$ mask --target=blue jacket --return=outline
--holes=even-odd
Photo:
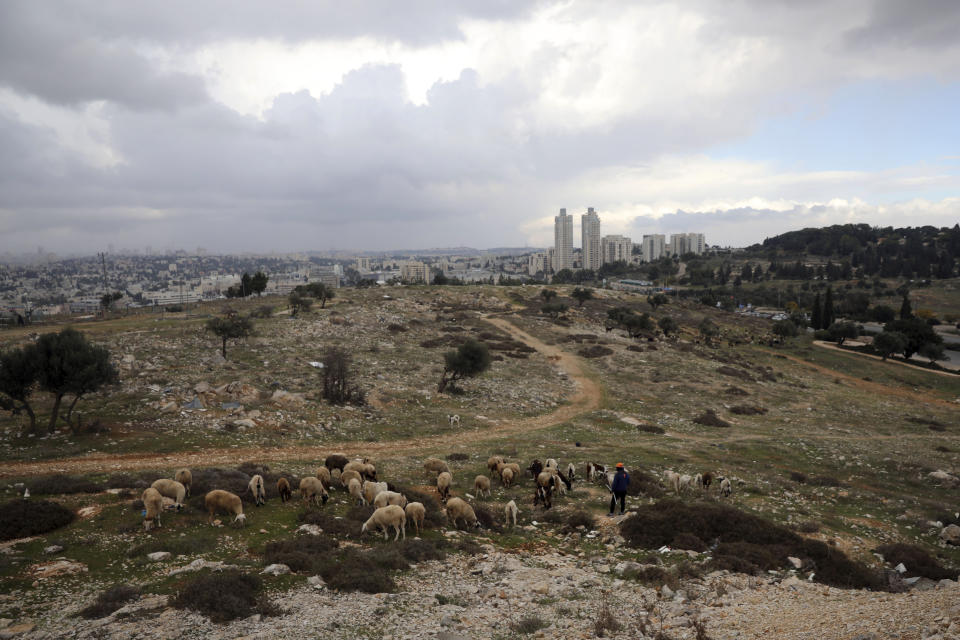
[[[629,484],[629,475],[622,469],[617,471],[614,477],[611,490],[615,492],[625,492]]]

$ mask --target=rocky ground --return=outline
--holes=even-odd
[[[728,639],[769,638],[796,640],[817,638],[931,640],[960,638],[960,585],[953,581],[930,582],[903,594],[882,594],[832,588],[802,580],[791,573],[756,578],[719,571],[670,586],[644,586],[622,576],[634,566],[630,562],[610,563],[607,557],[537,552],[504,553],[487,544],[479,555],[422,563],[399,579],[397,594],[336,593],[327,589],[318,577],[276,599],[284,614],[272,617],[255,616],[223,625],[214,624],[205,617],[168,606],[167,596],[146,595],[102,620],[87,621],[73,616],[80,607],[77,600],[56,603],[41,620],[1,620],[0,638],[14,637],[34,640],[60,638],[118,639],[335,637],[384,639],[549,637],[554,638],[655,638],[658,632],[676,640],[700,638]]]

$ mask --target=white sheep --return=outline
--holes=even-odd
[[[722,497],[729,497],[732,493],[732,487],[731,483],[729,479],[725,477],[721,479],[719,487],[719,492]]]
[[[248,487],[254,498],[256,507],[266,503],[266,497],[263,477],[257,473],[249,480]]]
[[[455,528],[458,519],[463,519],[466,524],[471,524],[475,527],[480,528],[479,522],[472,507],[466,502],[460,498],[454,497],[448,500],[446,504],[446,513],[449,520]]]
[[[144,527],[145,531],[149,531],[154,525],[159,528],[161,525],[160,516],[163,509],[163,497],[157,490],[151,487],[146,489],[142,494],[141,498],[144,504],[146,512],[144,522]]]
[[[435,475],[445,472],[450,472],[448,465],[442,460],[435,458],[428,458],[423,465],[424,469]]]
[[[234,515],[233,523],[239,526],[245,526],[245,514],[243,513],[242,504],[240,497],[230,492],[222,490],[213,490],[205,495],[205,506],[209,513],[208,523],[213,524],[213,516],[218,511],[222,511]]]
[[[568,479],[572,482],[575,477],[576,469],[574,463],[568,463],[567,471],[567,475]]]
[[[489,498],[491,494],[491,486],[490,479],[484,475],[479,475],[475,477],[474,488],[478,496],[482,497],[485,492]]]
[[[505,506],[505,518],[506,524],[513,528],[517,523],[517,518],[519,511],[515,501],[511,499]]]
[[[487,462],[487,467],[491,472],[498,471],[498,465],[505,462],[501,456],[491,456]]]
[[[344,466],[343,472],[354,471],[358,472],[362,477],[368,480],[375,481],[376,479],[376,470],[374,465],[368,462],[362,461],[352,461]]]
[[[505,487],[510,487],[514,479],[514,473],[513,469],[505,466],[502,470],[500,475],[502,484]]]
[[[187,497],[189,497],[191,493],[192,479],[192,474],[190,470],[186,468],[180,468],[175,474],[174,479],[185,487]]]
[[[379,482],[365,481],[362,486],[363,496],[367,504],[373,504],[375,498],[380,493],[388,490],[387,482]]]
[[[665,485],[669,488],[673,488],[676,494],[679,495],[680,491],[680,475],[675,472],[671,470],[666,470],[663,475]]]
[[[363,495],[362,486],[360,482],[357,478],[350,478],[348,485],[348,490],[350,495],[356,499],[358,504],[363,505],[367,505]]]
[[[552,458],[547,458],[544,464],[544,468],[554,468],[558,469],[559,467],[558,462],[557,460]]]
[[[561,496],[564,496],[566,492],[565,484],[564,483],[558,474],[552,474],[553,488],[556,493]]]
[[[326,466],[322,466],[317,468],[315,476],[323,483],[324,487],[328,487],[331,486],[331,472]]]
[[[376,495],[373,502],[374,506],[378,508],[389,505],[396,505],[404,508],[407,504],[407,498],[402,494],[388,490],[380,492]]]
[[[694,475],[693,481],[696,488],[702,490],[703,488],[703,478],[702,474],[698,473]]]
[[[329,498],[328,493],[324,487],[321,480],[315,477],[308,476],[301,479],[299,487],[300,494],[305,506],[309,506],[311,502],[320,506],[324,506]]]
[[[388,539],[388,531],[391,526],[396,530],[395,541],[399,539],[402,533],[404,540],[405,538],[406,515],[404,509],[396,505],[389,505],[376,509],[369,519],[364,523],[361,530],[361,534],[365,533],[367,530],[382,529],[384,534],[384,540]]]
[[[362,484],[364,481],[362,477],[359,472],[351,470],[352,471],[345,471],[340,474],[339,480],[342,486],[348,488],[351,480],[356,479],[358,483]]]
[[[457,413],[452,415],[448,415],[448,422],[450,427],[456,426],[460,426],[461,422],[461,418]]]
[[[418,536],[423,528],[426,512],[425,506],[419,502],[409,502],[406,506],[404,510],[407,518],[415,527]]]
[[[686,491],[692,488],[692,483],[693,479],[689,474],[684,474],[679,477],[679,487],[680,491]]]
[[[441,473],[437,476],[436,487],[441,500],[446,501],[450,494],[450,490],[453,480],[453,475],[449,472],[446,471]]]
[[[161,496],[167,497],[174,500],[176,509],[179,510],[183,508],[183,503],[186,491],[184,485],[174,480],[166,479],[159,479],[152,483],[151,487],[159,492]]]
[[[519,478],[521,474],[521,470],[518,463],[505,463],[504,468],[508,468],[512,470],[515,478]]]

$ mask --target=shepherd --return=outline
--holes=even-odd
[[[616,471],[611,486],[611,495],[609,517],[613,517],[615,513],[616,503],[618,499],[620,503],[620,515],[624,515],[625,509],[625,500],[630,480],[629,476],[624,467],[624,464],[621,462],[616,464]]]

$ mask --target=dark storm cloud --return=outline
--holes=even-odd
[[[861,27],[850,30],[847,35],[847,42],[851,47],[870,49],[894,46],[919,49],[937,49],[945,47],[957,47],[960,30],[960,4],[954,0],[918,0],[907,2],[899,0],[879,0],[873,4],[868,21]]]

